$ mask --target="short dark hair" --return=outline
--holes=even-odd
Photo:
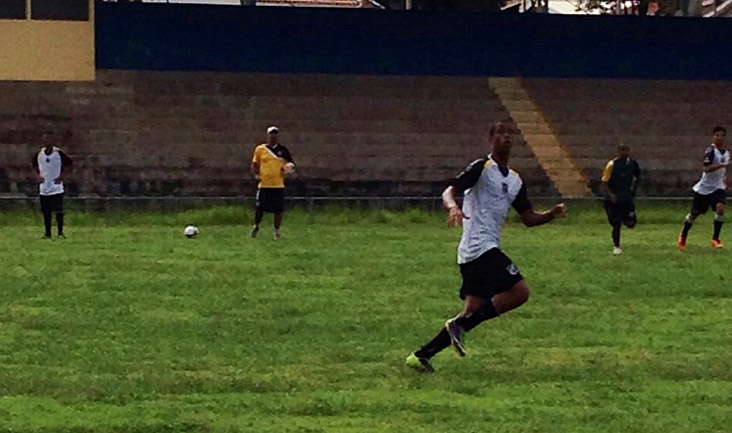
[[[631,149],[629,145],[624,143],[619,143],[617,147],[618,150],[622,150],[626,149],[629,150]]]
[[[489,138],[494,136],[498,130],[499,126],[503,125],[507,125],[511,127],[512,132],[516,132],[511,119],[506,119],[502,120],[496,121],[492,123],[489,129]]]
[[[713,134],[715,134],[718,132],[723,132],[726,136],[726,132],[727,132],[725,128],[721,126],[715,126],[713,130]]]

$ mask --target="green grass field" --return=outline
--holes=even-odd
[[[435,357],[436,374],[426,376],[404,368],[404,358],[436,333],[447,318],[459,312],[459,277],[454,254],[461,230],[445,228],[443,214],[413,210],[401,212],[326,209],[313,213],[294,211],[287,213],[281,241],[272,242],[269,216],[258,240],[248,238],[250,211],[232,206],[173,214],[112,212],[107,214],[67,213],[67,240],[42,241],[39,215],[17,210],[2,213],[0,223],[0,415],[0,432],[278,432],[559,432],[729,432],[732,427],[732,284],[730,251],[715,251],[710,248],[711,215],[701,217],[691,234],[686,254],[675,250],[675,239],[688,204],[677,205],[639,204],[639,228],[623,232],[625,255],[613,257],[609,230],[600,207],[570,208],[570,218],[530,230],[518,225],[514,214],[504,230],[503,249],[519,266],[533,292],[527,305],[482,325],[467,336],[468,357],[460,359],[449,349]],[[182,237],[184,224],[199,224],[201,237],[191,240]]]

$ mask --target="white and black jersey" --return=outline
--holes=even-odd
[[[499,248],[503,224],[510,207],[514,207],[518,213],[522,213],[532,207],[527,195],[526,188],[518,173],[506,167],[500,167],[490,156],[474,161],[456,178],[451,182],[451,186],[458,191],[465,193],[462,211],[464,216],[462,237],[458,249],[458,263],[463,264],[474,260],[492,248]]]
[[[64,169],[72,165],[73,161],[62,151],[55,146],[50,154],[46,154],[44,147],[34,156],[32,162],[34,167],[38,170],[43,181],[39,186],[39,192],[41,196],[46,196],[64,193],[64,187],[63,182],[56,183],[56,179],[60,176]]]
[[[693,192],[703,195],[708,195],[713,193],[718,190],[725,190],[724,180],[725,180],[726,169],[722,168],[711,172],[703,172],[701,179],[693,186]],[[722,151],[713,144],[706,149],[704,160],[703,162],[704,166],[708,166],[714,163],[724,163],[729,161],[730,155],[729,151],[727,150]]]

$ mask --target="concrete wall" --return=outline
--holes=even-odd
[[[0,161],[0,194],[35,194],[30,167],[30,156],[39,149],[42,130],[50,127],[62,131],[68,142],[61,144],[78,164],[68,182],[70,195],[128,196],[193,195],[223,196],[252,195],[256,186],[248,170],[253,147],[264,140],[266,126],[276,123],[281,129],[281,141],[290,148],[298,166],[298,176],[288,183],[292,195],[436,195],[469,162],[489,152],[484,141],[489,123],[509,116],[485,78],[293,74],[263,74],[208,72],[167,72],[99,70],[96,82],[84,83],[0,82]],[[557,193],[527,146],[519,139],[515,146],[513,166],[523,174],[533,194],[552,195]]]

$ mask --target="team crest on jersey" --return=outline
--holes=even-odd
[[[502,183],[502,189],[503,193],[508,193],[508,184],[506,183]]]
[[[516,265],[512,263],[506,267],[506,271],[511,275],[516,275],[520,272],[519,271]]]

